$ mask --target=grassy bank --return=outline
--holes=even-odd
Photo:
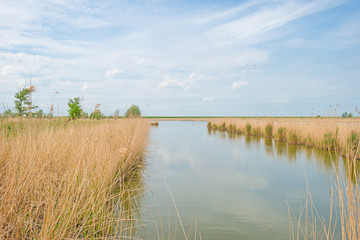
[[[360,132],[360,119],[358,118],[351,119],[331,118],[246,118],[223,118],[221,119],[215,119],[208,123],[208,129],[240,133],[255,136],[263,136],[269,138],[273,138],[277,141],[284,142],[291,144],[295,144],[304,145],[321,149],[336,150],[345,155],[349,155],[350,158],[353,157],[356,151],[359,153],[358,145]]]
[[[129,211],[129,203],[123,199],[130,194],[125,184],[127,178],[131,177],[139,166],[141,168],[149,127],[149,120],[135,120],[72,121],[67,123],[63,120],[28,120],[15,119],[11,120],[0,120],[0,239],[64,239],[87,238],[91,239],[118,238],[122,236],[131,236],[131,219],[125,211]]]

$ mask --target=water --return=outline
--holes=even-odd
[[[309,188],[317,211],[327,219],[329,215],[330,205],[330,192],[335,180],[333,165],[335,158],[325,151],[321,151],[301,146],[293,146],[282,143],[277,143],[270,139],[243,136],[217,132],[208,132],[205,122],[185,122],[161,121],[158,128],[152,128],[150,135],[150,142],[143,179],[144,194],[139,217],[141,226],[137,234],[140,239],[185,239],[176,208],[178,209],[186,234],[190,233],[190,239],[194,239],[194,232],[201,233],[202,239],[289,239],[289,232],[288,205],[296,214],[305,202],[306,189]],[[171,194],[175,201],[174,205]]]

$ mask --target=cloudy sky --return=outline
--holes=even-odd
[[[30,0],[0,0],[0,98],[2,111],[6,108],[13,108],[14,95],[17,90],[28,85],[30,77],[37,90],[33,96],[34,102],[47,113],[54,100],[55,114],[66,115],[68,98],[81,97],[83,108],[90,113],[98,102],[103,112],[110,115],[118,108],[122,114],[131,104],[137,104],[145,115],[189,116],[194,115],[235,116],[258,115],[270,116],[334,114],[333,108],[338,104],[337,113],[354,111],[355,107],[360,105],[360,2],[356,0],[306,0],[292,1],[278,0],[268,1],[256,0],[252,1],[208,0],[197,1],[185,0],[170,1],[162,0],[115,0],[111,1],[53,0],[34,1]]]

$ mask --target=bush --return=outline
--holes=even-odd
[[[222,123],[218,129],[220,131],[226,131],[226,125],[224,122],[223,125]]]
[[[104,118],[104,117],[100,110],[99,109],[95,109],[97,110],[93,110],[95,111],[91,113],[89,117],[91,119],[95,119],[99,120],[103,118]]]
[[[236,132],[236,126],[234,124],[230,124],[227,129],[227,131],[231,133]]]
[[[138,106],[136,105],[131,105],[129,109],[126,111],[125,116],[126,118],[141,117],[141,112]]]
[[[80,99],[78,96],[77,98],[71,99],[69,99],[68,103],[69,109],[68,111],[71,118],[72,119],[76,119],[80,118],[82,111],[80,104]]]
[[[256,136],[261,136],[262,135],[261,132],[260,128],[258,127],[254,128],[253,129],[253,135]]]
[[[338,149],[338,143],[337,139],[338,135],[338,130],[337,128],[336,133],[334,137],[332,132],[328,132],[324,134],[323,141],[322,140],[323,146],[323,148],[325,148],[329,150],[334,150]]]
[[[248,135],[252,134],[251,133],[251,125],[250,124],[246,124],[245,128],[247,136]]]
[[[287,141],[286,130],[285,128],[279,128],[278,127],[277,132],[275,136],[275,140],[282,142],[286,142]]]
[[[272,134],[273,128],[271,124],[267,124],[269,125],[266,125],[265,130],[265,137],[267,138],[271,138],[272,136]]]
[[[290,131],[288,135],[288,140],[287,140],[289,144],[298,144],[299,142],[299,138],[297,134],[295,133],[297,132],[291,131]]]

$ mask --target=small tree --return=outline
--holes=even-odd
[[[72,119],[77,119],[81,117],[82,111],[80,103],[80,99],[78,96],[77,98],[71,99],[69,99],[68,106],[69,106],[69,110],[68,111],[71,118]]]
[[[130,117],[141,117],[141,112],[138,106],[136,105],[131,105],[129,109],[126,111],[125,116],[125,117],[129,118]]]
[[[117,109],[114,113],[114,117],[113,115],[114,119],[118,119],[120,115],[120,111]]]
[[[15,103],[16,115],[21,117],[25,115],[27,116],[31,116],[31,111],[34,109],[38,108],[38,106],[33,105],[31,101],[31,93],[35,91],[35,88],[32,86],[29,87],[31,88],[24,88],[15,94],[15,96],[14,96],[16,100],[13,102]]]
[[[34,113],[34,116],[38,118],[45,118],[46,116],[42,109],[39,109],[38,111]]]
[[[346,112],[345,112],[340,116],[343,118],[352,118],[353,117],[352,113],[349,113],[349,114]]]
[[[99,120],[103,118],[104,117],[100,110],[99,109],[95,109],[94,112],[93,111],[90,115],[90,119],[95,119]]]

